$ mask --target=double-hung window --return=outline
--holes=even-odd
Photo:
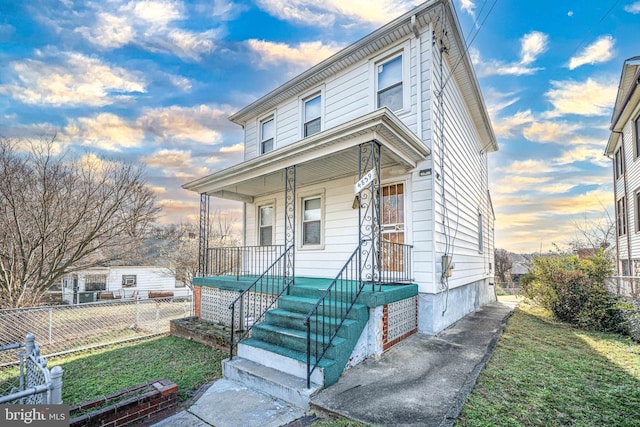
[[[260,154],[264,154],[269,152],[274,149],[275,123],[274,117],[270,117],[260,122]]]
[[[377,108],[385,106],[393,111],[397,111],[403,109],[403,58],[401,54],[381,63],[378,63],[376,67],[377,83]]]
[[[640,232],[640,189],[636,189],[634,196],[635,202],[635,232]]]
[[[635,153],[636,157],[640,157],[640,117],[639,117],[635,119],[633,131],[634,135],[634,139]]]
[[[269,246],[273,244],[273,205],[268,205],[259,207],[259,242],[260,246]]]
[[[622,153],[623,153],[622,148],[620,148],[615,152],[614,157],[614,166],[615,178],[617,179],[621,177],[624,173],[624,161]]]
[[[619,236],[626,235],[627,231],[627,218],[626,201],[626,197],[623,197],[617,201],[617,207],[616,211],[617,219],[617,232]]]
[[[304,101],[304,112],[303,135],[306,137],[317,133],[321,131],[321,95],[318,94]]]
[[[320,245],[322,242],[321,236],[322,236],[322,198],[318,196],[316,197],[310,197],[302,200],[303,208],[302,225],[303,245]]]

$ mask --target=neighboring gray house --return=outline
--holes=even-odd
[[[230,119],[244,129],[245,158],[241,163],[184,185],[201,196],[200,239],[201,277],[194,280],[195,312],[203,319],[230,324],[243,333],[233,339],[239,358],[309,379],[311,384],[327,385],[336,381],[345,366],[381,353],[413,332],[434,334],[495,298],[493,286],[494,218],[488,186],[488,154],[499,149],[451,1],[431,0],[398,18],[279,87],[232,115]],[[208,248],[209,211],[219,198],[244,202],[243,248]],[[234,377],[232,362],[227,362],[224,375]],[[238,291],[250,287],[238,300]]]
[[[640,90],[638,86],[640,79],[640,56],[628,59],[624,62],[610,127],[611,133],[604,153],[613,160],[613,175],[615,210],[616,226],[616,243],[617,271],[620,276],[640,276],[640,164],[639,160],[640,156]]]

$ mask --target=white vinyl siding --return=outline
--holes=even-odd
[[[435,260],[439,264],[441,255],[446,254],[452,255],[455,268],[448,281],[449,287],[453,288],[489,278],[489,260],[479,249],[479,214],[484,218],[489,216],[488,185],[488,168],[486,155],[481,153],[482,145],[469,113],[462,90],[458,86],[455,79],[450,78],[444,90],[444,109],[443,113],[444,137],[434,130],[439,126],[433,126],[434,131],[432,147],[433,171],[441,176],[435,180],[434,190]],[[438,66],[434,65],[431,86],[432,93],[438,92],[440,79]],[[435,124],[440,120],[438,100],[433,96],[433,120]],[[443,62],[443,76],[445,81],[451,70],[445,55]],[[440,53],[436,49],[433,53],[433,64],[439,64],[438,56]],[[442,268],[438,264],[436,276],[438,281]],[[484,244],[487,231],[482,230],[482,239]],[[484,251],[494,250],[485,246]],[[436,291],[435,287],[430,291]]]

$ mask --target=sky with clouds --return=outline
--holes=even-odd
[[[58,150],[69,150],[82,154],[90,150],[107,158],[143,163],[162,210],[161,222],[197,221],[199,196],[181,189],[181,184],[242,161],[242,129],[227,120],[228,116],[296,75],[420,3],[408,0],[271,0],[121,0],[99,1],[61,0],[0,1],[0,137],[45,138],[55,134]],[[496,245],[514,251],[550,250],[552,243],[565,244],[575,236],[577,222],[596,221],[613,212],[610,159],[602,157],[623,60],[640,54],[637,36],[640,25],[640,0],[564,0],[560,1],[454,0],[455,5],[501,150],[490,155],[491,188],[496,217]],[[239,217],[239,206],[222,204],[216,207]]]

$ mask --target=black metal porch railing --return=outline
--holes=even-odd
[[[361,279],[361,245],[358,246],[341,270],[321,297],[305,318],[304,322],[307,334],[307,387],[310,388],[311,376],[320,363],[363,289],[364,283]]]
[[[274,245],[270,246],[253,246],[233,247],[211,248],[207,249],[204,276],[234,276],[238,279],[243,276],[259,276],[277,260],[281,257],[284,251],[284,245]]]
[[[383,240],[380,245],[381,283],[407,283],[413,280],[411,268],[412,264],[412,250],[413,246],[409,245],[391,242]]]
[[[279,297],[288,291],[293,282],[293,276],[286,276],[286,265],[288,252],[294,250],[292,245],[273,261],[271,265],[262,272],[257,279],[230,304],[231,316],[230,359],[233,359],[233,350],[241,340],[248,336],[253,326],[263,321],[265,313],[273,307]]]

